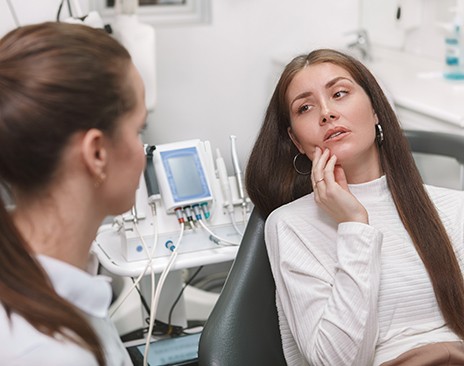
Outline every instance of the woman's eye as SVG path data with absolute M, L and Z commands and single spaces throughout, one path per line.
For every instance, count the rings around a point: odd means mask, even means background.
M 298 113 L 301 114 L 309 110 L 310 108 L 310 106 L 306 104 L 302 106 L 298 109 Z
M 337 91 L 334 95 L 335 98 L 339 98 L 347 94 L 349 92 L 345 90 L 339 90 L 341 91 Z

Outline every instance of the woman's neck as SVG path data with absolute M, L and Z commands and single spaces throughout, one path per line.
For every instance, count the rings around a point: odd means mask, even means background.
M 103 217 L 88 209 L 92 206 L 71 195 L 63 195 L 55 192 L 54 196 L 48 195 L 44 198 L 36 198 L 32 200 L 18 200 L 16 209 L 12 212 L 14 223 L 33 253 L 49 256 L 68 263 L 82 269 L 86 268 L 90 248 Z
M 345 173 L 348 184 L 356 184 L 365 183 L 377 179 L 383 175 L 383 170 L 381 166 L 379 154 L 377 153 L 371 156 L 368 160 L 358 161 L 351 163 L 342 163 L 341 165 Z

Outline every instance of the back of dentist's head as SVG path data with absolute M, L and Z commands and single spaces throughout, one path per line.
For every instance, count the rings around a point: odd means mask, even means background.
M 103 31 L 80 25 L 74 25 L 63 23 L 43 23 L 43 24 L 21 27 L 7 34 L 0 42 L 0 176 L 10 184 L 25 192 L 38 189 L 49 181 L 56 167 L 62 151 L 71 136 L 76 132 L 96 128 L 110 134 L 114 131 L 119 117 L 134 108 L 135 99 L 127 84 L 126 75 L 130 57 L 126 50 Z
M 103 31 L 85 26 L 51 22 L 17 28 L 4 36 L 0 41 L 0 183 L 9 187 L 12 193 L 30 198 L 46 189 L 56 174 L 67 142 L 77 132 L 96 128 L 111 136 L 115 130 L 122 116 L 134 108 L 135 100 L 127 76 L 127 70 L 131 61 L 129 53 L 116 41 Z M 39 331 L 50 336 L 60 335 L 92 351 L 101 366 L 105 364 L 102 348 L 94 331 L 75 308 L 55 293 L 47 277 L 30 252 L 28 245 L 20 236 L 1 200 L 0 205 L 0 301 L 9 315 L 16 313 L 23 317 Z

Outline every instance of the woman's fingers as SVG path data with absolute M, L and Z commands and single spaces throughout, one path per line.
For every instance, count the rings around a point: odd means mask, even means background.
M 316 153 L 313 163 L 312 179 L 313 183 L 314 198 L 317 204 L 321 206 L 328 214 L 338 222 L 355 221 L 367 223 L 368 219 L 367 212 L 360 202 L 352 195 L 348 188 L 345 175 L 341 166 L 337 164 L 337 157 L 334 155 L 330 156 L 330 151 L 327 149 L 321 155 L 320 151 Z
M 312 181 L 313 189 L 315 188 L 317 178 L 316 177 L 316 167 L 320 159 L 322 152 L 320 148 L 316 146 L 312 162 L 311 181 Z
M 316 150 L 314 157 L 313 164 L 312 175 L 313 189 L 314 189 L 316 185 L 322 182 L 324 178 L 324 169 L 327 163 L 327 161 L 330 155 L 330 150 L 326 149 L 322 152 L 320 148 L 317 147 Z
M 337 189 L 336 184 L 334 177 L 334 169 L 337 159 L 335 155 L 334 155 L 329 158 L 329 152 L 330 151 L 326 150 L 319 161 L 325 163 L 321 169 L 321 173 L 316 174 L 321 178 L 317 178 L 316 182 L 318 198 L 319 199 L 325 200 L 328 190 L 334 191 Z M 326 157 L 324 154 L 327 154 Z
M 332 155 L 328 160 L 323 170 L 324 179 L 327 179 L 327 183 L 330 183 L 335 182 L 334 171 L 335 166 L 337 159 L 338 158 L 334 155 Z

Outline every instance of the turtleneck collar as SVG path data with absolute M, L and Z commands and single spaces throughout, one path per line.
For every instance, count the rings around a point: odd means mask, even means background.
M 353 195 L 357 197 L 360 196 L 364 198 L 378 198 L 381 196 L 385 195 L 385 193 L 389 193 L 386 177 L 385 175 L 381 176 L 381 177 L 368 182 L 357 184 L 349 184 L 348 186 Z

